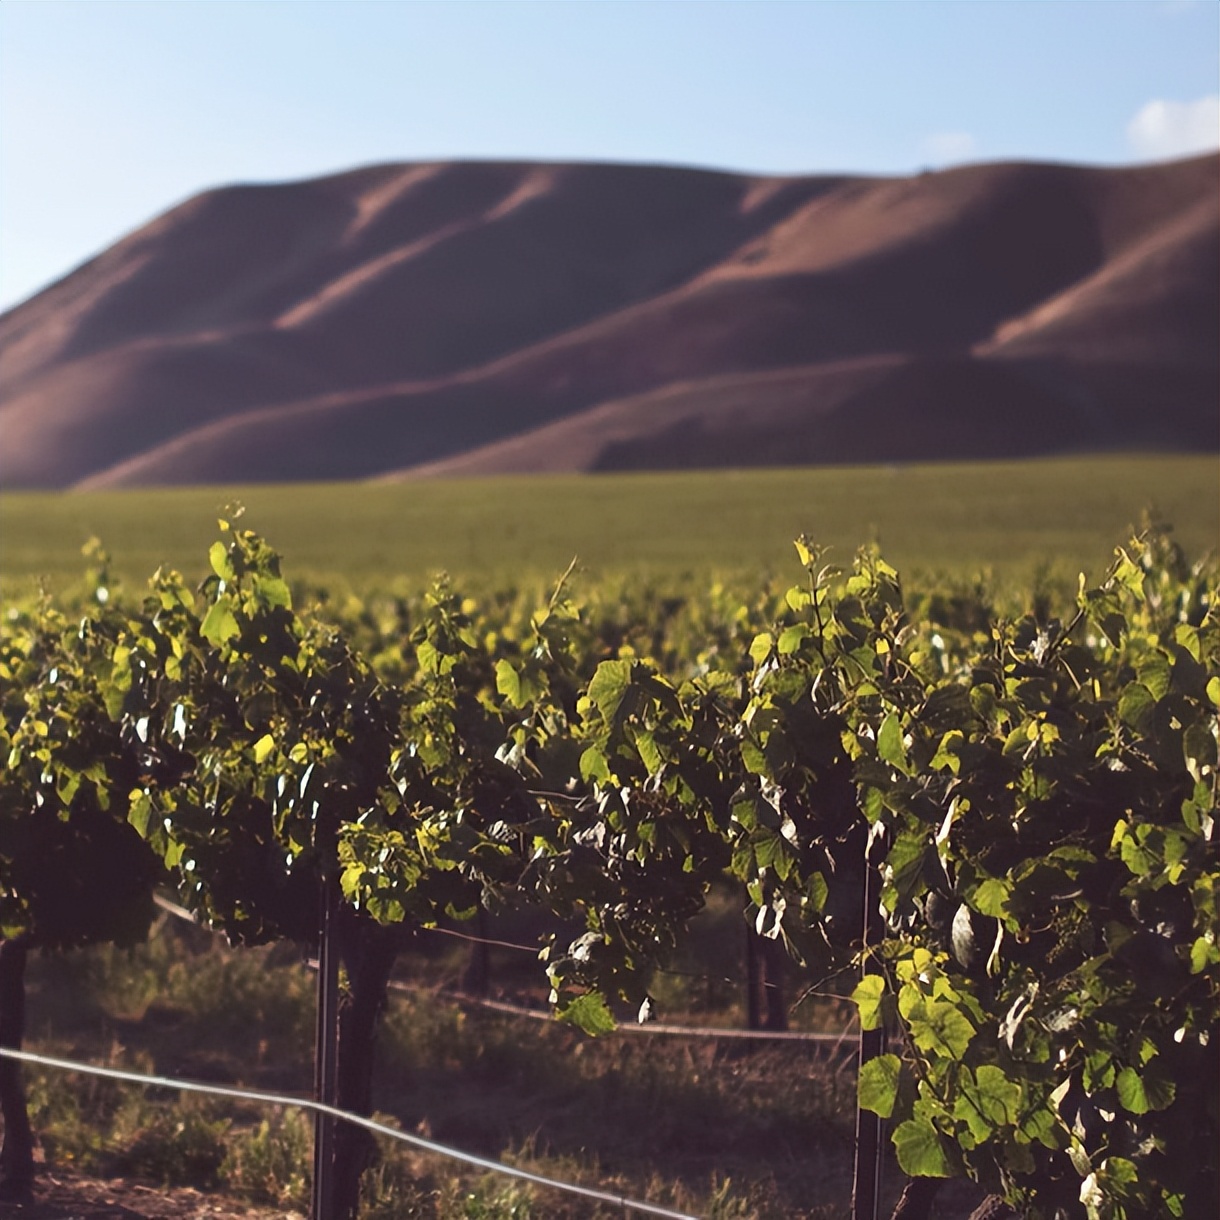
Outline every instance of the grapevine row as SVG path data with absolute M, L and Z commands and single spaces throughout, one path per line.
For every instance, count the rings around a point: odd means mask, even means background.
M 899 1165 L 920 1186 L 902 1206 L 928 1214 L 935 1180 L 966 1175 L 1030 1217 L 1215 1214 L 1220 995 L 1216 828 L 1220 621 L 1215 564 L 1188 564 L 1163 533 L 1149 532 L 1120 549 L 1104 581 L 1081 590 L 1064 621 L 1039 611 L 1009 621 L 978 611 L 951 625 L 911 613 L 896 572 L 872 549 L 840 573 L 808 539 L 797 541 L 802 583 L 742 605 L 720 590 L 695 607 L 655 601 L 623 615 L 580 606 L 566 579 L 543 607 L 471 602 L 442 581 L 416 603 L 301 608 L 266 541 L 226 522 L 199 588 L 161 570 L 138 602 L 112 595 L 101 554 L 87 605 L 12 605 L 0 627 L 0 751 L 0 1045 L 21 1043 L 20 978 L 27 950 L 139 941 L 150 927 L 154 888 L 172 881 L 184 906 L 240 944 L 287 938 L 315 946 L 327 903 L 348 985 L 340 1009 L 336 1105 L 370 1111 L 373 1037 L 393 964 L 415 929 L 486 910 L 539 908 L 582 930 L 541 948 L 557 1015 L 594 1033 L 611 1027 L 618 1004 L 649 1016 L 648 980 L 726 872 L 746 889 L 754 930 L 824 976 L 854 972 L 862 1027 L 889 1030 L 889 1048 L 861 1066 L 859 1106 L 889 1123 Z M 20 1184 L 34 1169 L 16 1065 L 0 1061 L 4 1176 Z M 366 1132 L 341 1125 L 333 1151 L 336 1215 L 353 1215 L 370 1149 Z

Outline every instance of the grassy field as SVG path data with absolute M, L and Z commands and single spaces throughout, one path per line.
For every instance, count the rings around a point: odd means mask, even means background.
M 989 570 L 1000 580 L 1024 580 L 1043 567 L 1070 578 L 1080 569 L 1096 574 L 1146 508 L 1172 524 L 1187 553 L 1200 553 L 1220 540 L 1220 470 L 1215 457 L 1119 457 L 968 464 L 583 476 L 514 477 L 401 484 L 292 485 L 88 493 L 6 493 L 0 496 L 0 585 L 9 592 L 30 588 L 41 577 L 54 589 L 78 578 L 84 568 L 79 548 L 92 534 L 102 538 L 123 580 L 139 585 L 163 562 L 191 576 L 206 569 L 206 551 L 225 505 L 244 504 L 247 521 L 284 553 L 286 575 L 347 583 L 357 588 L 403 581 L 413 587 L 443 568 L 468 585 L 542 583 L 562 572 L 574 555 L 591 578 L 632 573 L 675 582 L 733 573 L 749 576 L 795 571 L 791 539 L 804 531 L 845 561 L 862 542 L 878 539 L 887 558 L 909 576 L 949 574 L 963 580 Z

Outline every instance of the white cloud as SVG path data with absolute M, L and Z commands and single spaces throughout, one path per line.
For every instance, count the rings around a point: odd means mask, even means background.
M 1174 158 L 1220 149 L 1220 96 L 1212 95 L 1189 102 L 1155 99 L 1145 104 L 1128 124 L 1127 137 L 1132 150 L 1139 156 L 1152 159 Z
M 923 140 L 921 146 L 924 155 L 934 166 L 960 162 L 968 160 L 974 155 L 976 148 L 976 138 L 969 133 L 961 131 L 946 131 L 932 134 Z

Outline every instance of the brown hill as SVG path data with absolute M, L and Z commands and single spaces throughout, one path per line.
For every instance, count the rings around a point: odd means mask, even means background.
M 212 482 L 971 457 L 1132 448 L 1215 450 L 1220 444 L 1220 157 L 1125 169 L 1019 164 L 977 166 L 908 178 L 766 178 L 656 167 L 476 163 L 382 166 L 295 184 L 225 188 L 192 198 L 0 318 L 0 482 L 9 487 Z

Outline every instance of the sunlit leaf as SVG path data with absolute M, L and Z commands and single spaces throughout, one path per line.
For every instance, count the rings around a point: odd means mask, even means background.
M 886 991 L 886 984 L 883 976 L 874 974 L 863 977 L 853 991 L 851 998 L 858 1008 L 861 1027 L 865 1030 L 871 1030 L 879 1027 L 882 1020 L 882 1004 Z
M 859 1075 L 858 1088 L 859 1107 L 877 1114 L 884 1119 L 892 1115 L 897 1095 L 902 1064 L 896 1055 L 887 1053 L 870 1060 L 862 1065 Z
M 616 1023 L 604 998 L 598 993 L 590 992 L 575 998 L 556 1013 L 556 1019 L 574 1025 L 586 1033 L 595 1036 L 606 1034 L 615 1031 Z
M 892 1138 L 900 1167 L 909 1177 L 923 1177 L 944 1178 L 953 1176 L 953 1167 L 948 1155 L 946 1141 L 929 1121 L 922 1119 L 910 1119 L 900 1124 L 895 1130 Z
M 216 647 L 220 647 L 227 641 L 240 634 L 240 627 L 226 598 L 216 602 L 211 606 L 200 627 L 200 631 L 204 638 Z

